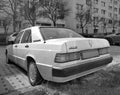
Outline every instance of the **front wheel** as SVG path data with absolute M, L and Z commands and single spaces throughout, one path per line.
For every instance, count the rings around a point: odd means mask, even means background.
M 36 62 L 31 61 L 29 64 L 28 69 L 28 77 L 31 85 L 34 86 L 42 83 L 43 79 L 40 74 L 35 63 Z

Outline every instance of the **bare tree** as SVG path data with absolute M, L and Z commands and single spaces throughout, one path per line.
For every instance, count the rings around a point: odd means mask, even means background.
M 27 0 L 24 5 L 24 6 L 20 9 L 23 10 L 23 12 L 22 17 L 23 15 L 25 19 L 29 21 L 29 23 L 33 26 L 35 26 L 37 17 L 38 17 L 38 13 L 40 12 L 38 12 L 40 5 L 39 7 L 40 3 L 39 5 L 39 0 Z
M 102 17 L 100 17 L 96 16 L 98 17 L 93 17 L 92 21 L 93 23 L 94 33 L 97 33 L 98 31 L 97 26 L 98 28 L 101 21 L 102 21 L 101 18 Z
M 107 31 L 106 27 L 107 29 L 108 20 L 106 18 L 102 17 L 93 17 L 93 21 L 94 33 L 97 33 L 97 29 L 95 28 L 99 27 L 100 23 L 103 27 L 103 33 L 105 34 L 106 33 L 107 35 Z
M 118 20 L 115 20 L 113 17 L 112 19 L 112 32 L 115 33 L 115 28 L 118 23 Z
M 80 25 L 80 27 L 82 30 L 82 34 L 84 34 L 84 28 L 87 24 L 91 23 L 92 19 L 91 17 L 92 17 L 89 9 L 87 10 L 82 9 L 81 11 L 80 9 L 80 11 L 76 13 L 76 18 Z
M 67 6 L 67 2 L 65 2 L 62 0 L 40 0 L 41 6 L 42 8 L 39 14 L 41 16 L 46 17 L 44 18 L 49 18 L 53 23 L 54 26 L 56 26 L 56 21 L 59 19 L 64 19 L 64 17 L 68 15 L 70 11 L 70 9 L 66 9 L 65 7 Z
M 21 0 L 0 0 L 0 10 L 8 15 L 10 15 L 12 18 L 13 28 L 13 32 L 16 32 L 16 28 L 17 24 L 16 24 L 19 10 L 19 7 L 21 3 Z
M 4 31 L 5 35 L 7 35 L 9 27 L 11 23 L 11 17 L 10 16 L 6 16 L 3 21 L 3 26 L 5 33 Z
M 106 34 L 107 34 L 107 28 L 108 20 L 104 18 L 101 18 L 101 21 L 103 25 L 103 33 Z

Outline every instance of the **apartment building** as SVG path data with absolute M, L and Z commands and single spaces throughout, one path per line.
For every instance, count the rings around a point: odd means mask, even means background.
M 73 29 L 79 33 L 81 32 L 81 28 L 78 21 L 75 19 L 76 15 L 78 9 L 86 10 L 91 8 L 92 12 L 91 10 L 92 19 L 93 17 L 93 22 L 91 24 L 87 25 L 86 26 L 84 30 L 86 33 L 86 29 L 90 31 L 87 32 L 92 33 L 105 33 L 112 32 L 113 24 L 114 22 L 115 26 L 114 24 L 114 30 L 118 32 L 119 30 L 119 26 L 117 22 L 115 22 L 120 20 L 120 1 L 118 0 L 66 0 L 68 3 L 68 7 L 71 8 L 71 12 L 69 16 L 65 18 L 66 23 L 66 27 L 72 28 Z M 95 28 L 98 31 L 94 31 Z
M 104 24 L 103 25 L 99 25 L 99 32 L 103 31 L 104 32 L 114 32 L 112 31 L 113 29 L 112 28 L 114 27 L 114 30 L 118 32 L 119 28 L 119 0 L 93 0 L 94 5 L 93 6 L 94 10 L 97 10 L 96 13 L 93 14 L 93 18 L 94 17 L 104 18 L 105 21 L 103 21 L 107 24 L 106 25 L 104 28 Z M 106 27 L 106 30 L 104 29 Z

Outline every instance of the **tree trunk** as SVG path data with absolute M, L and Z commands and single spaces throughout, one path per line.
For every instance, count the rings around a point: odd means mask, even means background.
M 32 26 L 35 26 L 36 24 L 36 20 L 32 20 Z
M 56 21 L 53 21 L 53 26 L 56 27 Z
M 16 32 L 16 16 L 14 14 L 13 19 L 13 32 Z
M 19 32 L 21 29 L 21 20 L 19 23 Z
M 84 27 L 81 25 L 82 34 L 84 34 Z
M 5 44 L 7 44 L 7 26 L 4 26 L 4 31 L 6 39 L 5 40 Z
M 115 33 L 115 30 L 113 25 L 113 29 L 112 32 Z

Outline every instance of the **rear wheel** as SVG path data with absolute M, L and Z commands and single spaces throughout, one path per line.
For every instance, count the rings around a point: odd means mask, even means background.
M 43 82 L 43 79 L 40 74 L 35 63 L 36 62 L 31 61 L 29 64 L 28 69 L 28 77 L 31 84 L 33 86 L 40 84 Z

